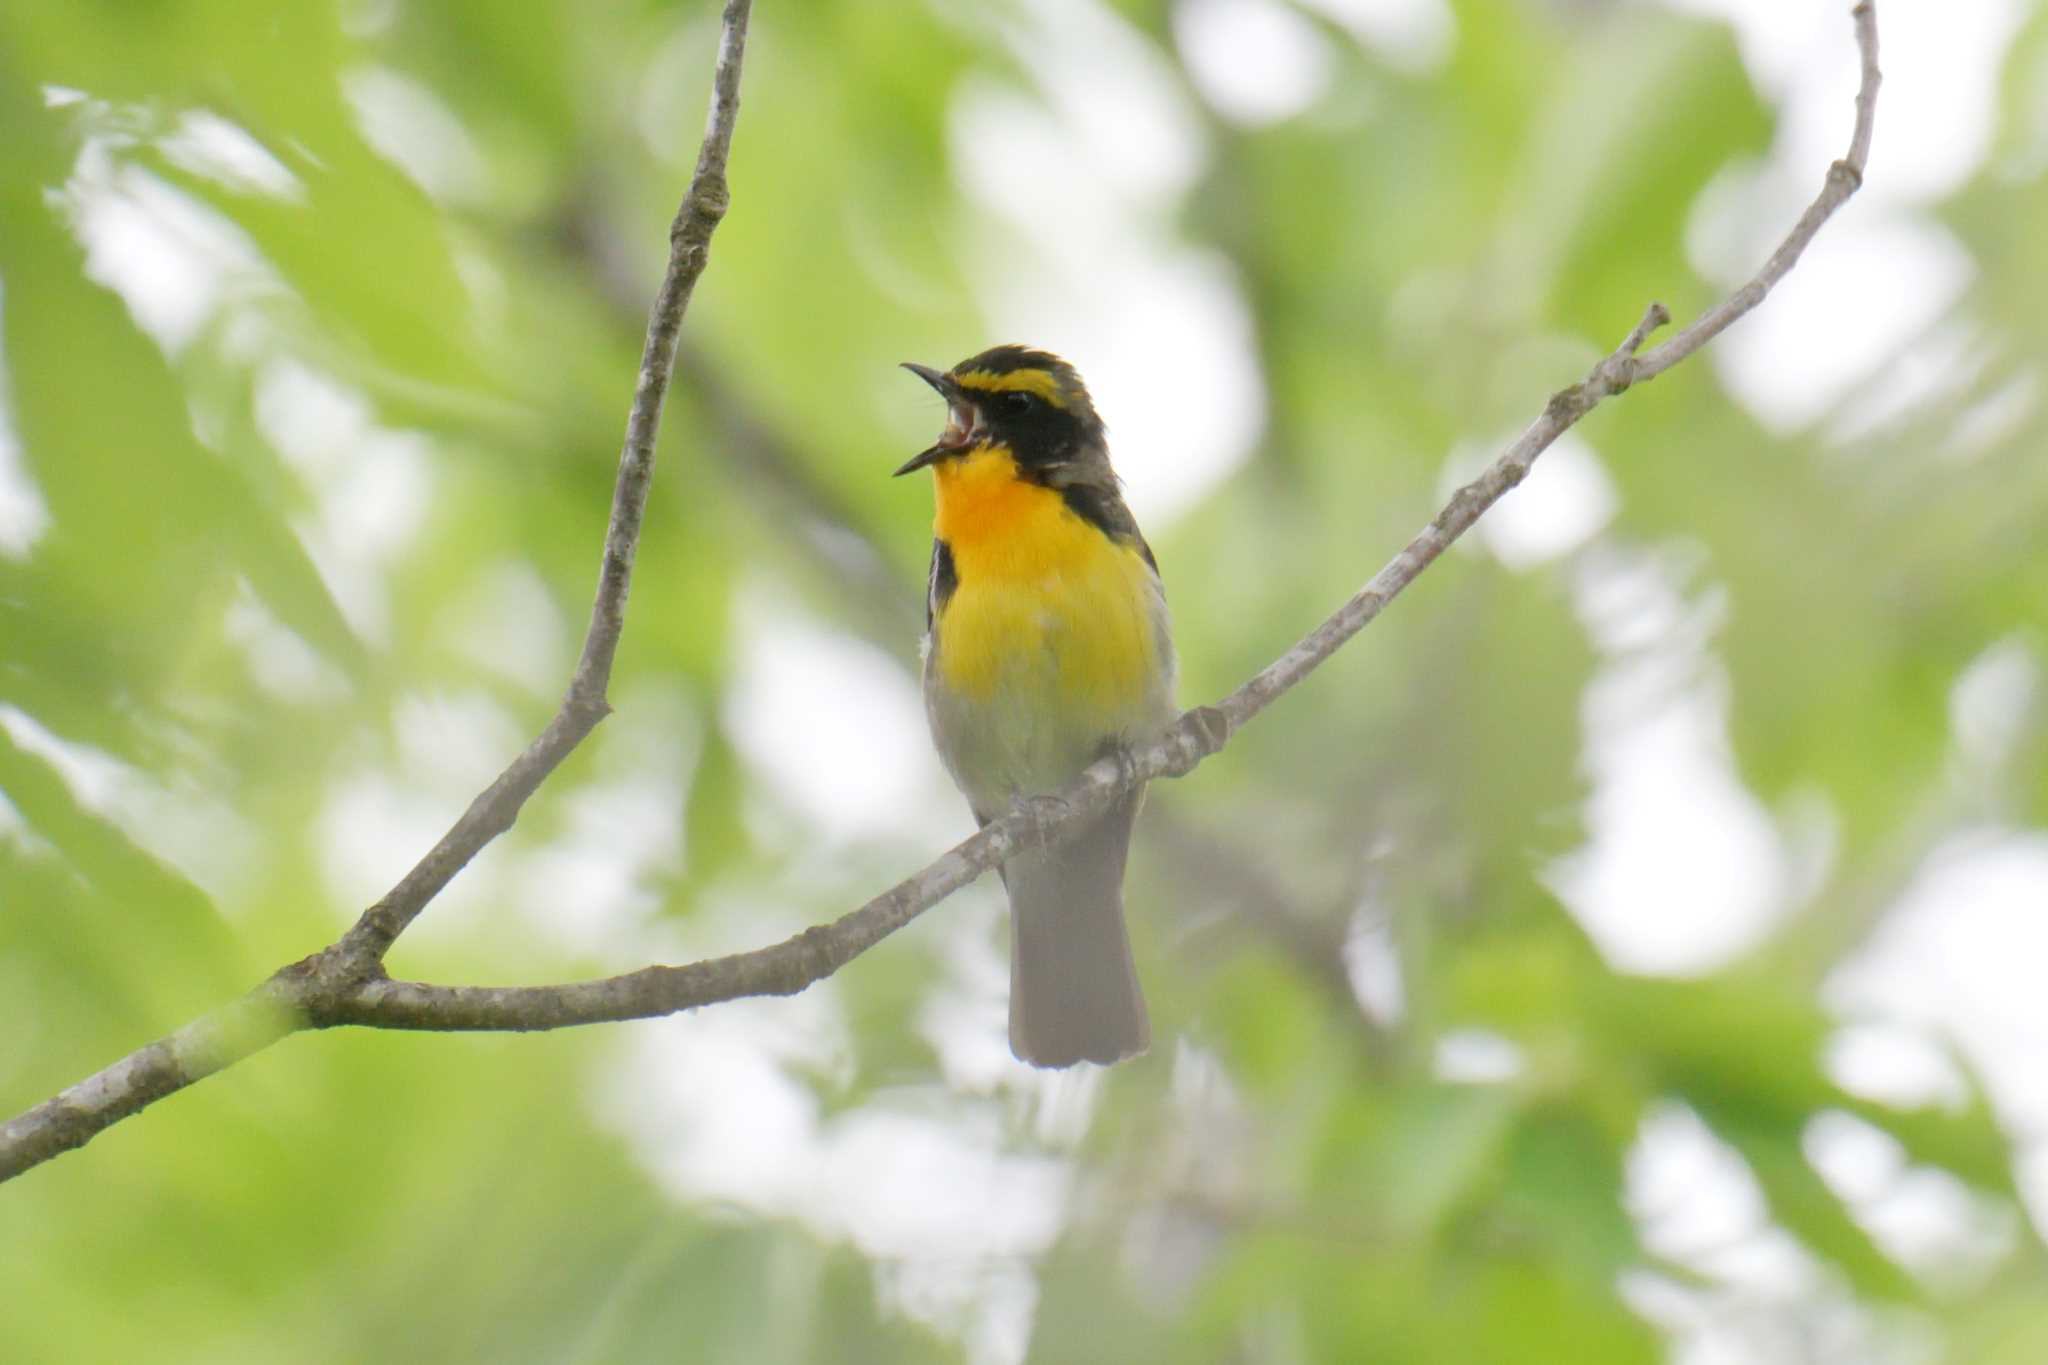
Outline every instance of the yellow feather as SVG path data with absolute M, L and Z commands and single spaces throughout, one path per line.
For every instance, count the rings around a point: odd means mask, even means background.
M 1065 409 L 1069 406 L 1064 389 L 1055 375 L 1040 369 L 1021 369 L 1002 373 L 978 369 L 957 374 L 953 377 L 963 388 L 985 392 L 1005 392 L 1020 391 L 1035 394 L 1059 408 Z
M 1029 690 L 1079 748 L 1126 730 L 1152 707 L 1160 665 L 1152 572 L 1133 545 L 1119 544 L 1068 508 L 1058 491 L 1021 479 L 1012 453 L 996 445 L 935 465 L 937 500 L 935 533 L 951 547 L 958 583 L 933 632 L 939 684 L 966 702 L 988 701 L 1000 690 Z

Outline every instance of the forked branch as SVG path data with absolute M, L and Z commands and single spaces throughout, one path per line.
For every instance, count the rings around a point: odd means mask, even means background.
M 1849 151 L 1830 167 L 1820 193 L 1752 280 L 1664 343 L 1645 352 L 1647 337 L 1671 320 L 1661 304 L 1652 304 L 1622 343 L 1579 382 L 1552 395 L 1539 416 L 1363 587 L 1285 654 L 1217 703 L 1187 712 L 1157 741 L 1118 761 L 1098 762 L 1070 784 L 989 824 L 918 872 L 843 917 L 762 949 L 680 966 L 656 966 L 599 980 L 540 987 L 461 987 L 391 980 L 381 969 L 383 954 L 453 875 L 515 818 L 520 806 L 606 712 L 605 689 L 620 632 L 634 551 L 652 469 L 653 448 L 680 322 L 727 199 L 724 185 L 749 7 L 746 0 L 728 0 L 708 129 L 692 182 L 672 230 L 670 262 L 654 307 L 626 437 L 590 632 L 563 706 L 549 726 L 410 873 L 330 949 L 282 970 L 250 995 L 123 1059 L 0 1127 L 0 1181 L 78 1145 L 127 1115 L 299 1029 L 346 1024 L 416 1030 L 536 1030 L 654 1016 L 749 996 L 795 993 L 832 973 L 1014 852 L 1066 838 L 1136 782 L 1185 775 L 1348 642 L 1527 473 L 1539 455 L 1601 402 L 1669 370 L 1757 306 L 1863 180 L 1880 78 L 1874 2 L 1863 0 L 1852 11 L 1862 70 Z

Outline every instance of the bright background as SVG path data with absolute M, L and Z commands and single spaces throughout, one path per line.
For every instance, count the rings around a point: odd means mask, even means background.
M 1886 80 L 1868 183 L 1779 293 L 1699 360 L 1597 412 L 1368 634 L 1147 812 L 1128 892 L 1158 1045 L 1112 1073 L 1045 1076 L 1008 1058 L 1000 899 L 976 886 L 807 994 L 644 1024 L 532 1037 L 298 1036 L 0 1190 L 0 1357 L 8 1360 L 1969 1362 L 2048 1359 L 2048 695 L 2048 475 L 2040 368 L 2048 306 L 2048 17 L 2014 0 L 1882 9 Z M 1432 514 L 1439 500 L 1661 297 L 1684 319 L 1753 270 L 1846 145 L 1856 64 L 1845 5 L 1794 0 L 1219 0 L 762 4 L 753 25 L 728 218 L 688 322 L 608 723 L 398 947 L 394 972 L 445 982 L 555 981 L 762 944 L 857 905 L 970 828 L 925 741 L 914 675 L 930 494 L 885 477 L 942 419 L 899 360 L 941 364 L 1007 339 L 1058 349 L 1088 376 L 1175 605 L 1187 704 L 1219 696 L 1323 616 Z M 332 938 L 415 859 L 552 710 L 581 637 L 645 308 L 704 117 L 714 4 L 372 0 L 268 7 L 170 0 L 154 6 L 9 5 L 0 30 L 0 1109 L 18 1111 Z

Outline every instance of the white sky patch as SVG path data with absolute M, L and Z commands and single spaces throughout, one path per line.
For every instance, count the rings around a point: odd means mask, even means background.
M 1343 946 L 1343 961 L 1352 990 L 1362 1010 L 1382 1027 L 1398 1026 L 1406 1015 L 1407 1003 L 1400 959 L 1389 918 L 1383 907 L 1369 906 L 1355 914 Z
M 647 873 L 679 863 L 683 787 L 678 777 L 649 776 L 587 786 L 561 798 L 552 814 L 569 827 L 563 837 L 518 858 L 518 867 L 505 881 L 512 904 L 525 921 L 573 953 L 616 961 L 623 970 L 645 964 L 646 958 L 634 955 L 635 930 L 661 908 L 661 897 L 647 882 Z
M 1716 369 L 1739 400 L 1774 430 L 1794 431 L 1821 415 L 1951 308 L 1974 270 L 1966 253 L 1921 207 L 1959 188 L 1977 173 L 1991 147 L 2000 64 L 2026 11 L 2014 0 L 1982 0 L 1968 5 L 1895 4 L 1881 16 L 1886 80 L 1866 184 L 1848 209 L 1831 222 L 1769 302 L 1712 347 Z M 1753 271 L 1819 189 L 1820 173 L 1846 148 L 1860 68 L 1845 7 L 1822 0 L 1665 0 L 1671 7 L 1732 21 L 1751 75 L 1780 112 L 1777 140 L 1764 162 L 1714 186 L 1698 205 L 1691 241 L 1694 263 L 1708 277 L 1730 287 Z
M 596 772 L 578 786 L 555 791 L 544 812 L 522 822 L 517 833 L 465 867 L 411 932 L 425 942 L 458 943 L 481 931 L 504 934 L 508 908 L 530 932 L 515 931 L 552 961 L 562 949 L 627 966 L 666 956 L 674 946 L 647 928 L 661 901 L 650 880 L 682 867 L 683 807 L 701 748 L 700 727 L 674 687 L 654 684 L 614 697 L 615 715 L 585 746 L 584 766 Z M 395 760 L 387 768 L 366 764 L 331 783 L 314 830 L 318 861 L 329 900 L 347 919 L 388 890 L 531 738 L 509 711 L 484 692 L 408 695 L 394 708 Z
M 326 661 L 302 637 L 281 622 L 245 580 L 238 583 L 236 598 L 226 611 L 223 626 L 227 639 L 243 651 L 252 677 L 259 687 L 275 696 L 297 702 L 336 702 L 348 696 L 351 687 L 346 677 Z
M 378 429 L 352 451 L 353 458 L 316 489 L 319 496 L 316 515 L 293 520 L 300 539 L 350 626 L 365 639 L 382 644 L 388 636 L 389 599 L 382 571 L 409 546 L 425 522 L 433 501 L 434 472 L 428 440 L 419 434 Z
M 2002 1121 L 2021 1143 L 2020 1179 L 2036 1227 L 2048 1226 L 2048 1090 L 2039 1061 L 2048 1054 L 2048 999 L 2040 988 L 2040 965 L 2048 959 L 2048 834 L 1986 829 L 1957 836 L 1930 854 L 1863 949 L 1830 976 L 1825 992 L 1830 1004 L 1852 1018 L 1888 1022 L 1952 1039 L 1982 1075 Z
M 1969 1097 L 1965 1080 L 1949 1052 L 1935 1043 L 1925 1032 L 1904 1025 L 1859 1021 L 1839 1027 L 1829 1039 L 1823 1063 L 1830 1078 L 1850 1094 L 1902 1108 L 1963 1104 Z
M 1025 1255 L 1044 1249 L 1058 1233 L 1068 1176 L 1058 1161 L 1000 1153 L 989 1133 L 975 1134 L 972 1126 L 872 1108 L 850 1116 L 835 1127 L 825 1165 L 825 1183 L 841 1191 L 837 1214 L 849 1234 L 871 1256 L 950 1259 L 976 1255 Z
M 602 1120 L 624 1135 L 641 1162 L 676 1199 L 692 1204 L 726 1202 L 761 1216 L 793 1219 L 829 1241 L 850 1243 L 876 1263 L 883 1302 L 967 1341 L 976 1361 L 1007 1365 L 1022 1359 L 1029 1324 L 1028 1259 L 1042 1253 L 1060 1233 L 1072 1175 L 1059 1159 L 1006 1151 L 999 1110 L 984 1104 L 963 1109 L 908 1091 L 894 1103 L 872 1103 L 833 1119 L 824 1116 L 810 1086 L 792 1076 L 791 1069 L 831 1072 L 841 1064 L 847 1034 L 836 996 L 826 983 L 789 1000 L 742 1001 L 634 1028 L 619 1064 L 601 1084 L 595 1102 Z M 756 914 L 745 913 L 753 934 L 761 932 Z
M 1582 564 L 1575 587 L 1576 606 L 1594 641 L 1609 658 L 1582 700 L 1587 763 L 1594 785 L 1586 807 L 1588 843 L 1552 865 L 1548 875 L 1558 894 L 1617 968 L 1648 973 L 1696 973 L 1718 967 L 1756 944 L 1776 926 L 1791 902 L 1793 859 L 1784 836 L 1736 772 L 1727 732 L 1727 683 L 1706 647 L 1720 609 L 1714 597 L 1690 604 L 1679 590 L 1678 570 L 1658 557 L 1613 555 Z
M 473 788 L 456 801 L 368 766 L 331 781 L 315 821 L 314 842 L 323 886 L 339 927 L 352 923 L 359 912 L 389 890 L 461 813 L 477 790 Z M 470 863 L 434 901 L 432 910 L 409 931 L 408 941 L 456 941 L 474 929 L 484 913 L 501 864 L 487 856 Z
M 917 1321 L 933 1323 L 962 1341 L 969 1365 L 1020 1365 L 1025 1360 L 1038 1296 L 1037 1283 L 1025 1260 L 981 1261 L 973 1273 L 963 1274 L 958 1263 L 939 1264 L 923 1260 L 877 1267 L 877 1296 L 885 1310 L 900 1312 Z
M 1321 33 L 1303 15 L 1273 0 L 1188 0 L 1172 9 L 1174 37 L 1189 73 L 1205 99 L 1227 119 L 1247 127 L 1261 127 L 1286 120 L 1313 105 L 1327 89 L 1334 74 L 1335 59 Z
M 1010 1053 L 1007 1034 L 1009 966 L 1006 946 L 1007 922 L 999 892 L 968 890 L 949 903 L 937 949 L 945 970 L 942 985 L 928 996 L 918 1017 L 918 1031 L 934 1051 L 949 1087 L 974 1096 L 992 1094 L 1016 1074 L 1018 1064 Z
M 49 508 L 27 467 L 13 421 L 11 379 L 7 371 L 4 349 L 0 349 L 0 557 L 24 561 L 51 523 Z M 0 282 L 0 313 L 5 309 L 4 282 Z
M 294 519 L 294 526 L 329 591 L 354 630 L 375 644 L 386 639 L 389 605 L 383 571 L 412 545 L 432 512 L 435 473 L 431 442 L 419 433 L 384 428 L 375 424 L 373 404 L 359 390 L 287 356 L 265 362 L 253 381 L 257 428 L 315 495 L 314 515 Z
M 104 143 L 89 140 L 63 193 L 75 233 L 86 250 L 86 275 L 120 295 L 137 324 L 170 356 L 179 354 L 219 308 L 232 286 L 254 287 L 270 278 L 259 254 L 242 231 L 202 202 L 135 166 L 116 164 Z
M 400 699 L 394 711 L 397 759 L 389 768 L 367 764 L 331 782 L 316 822 L 317 856 L 330 902 L 347 919 L 388 891 L 528 740 L 504 709 L 482 692 L 418 694 Z M 507 866 L 503 858 L 485 857 L 470 863 L 435 901 L 432 914 L 423 917 L 412 934 L 456 942 L 495 907 Z
M 1779 921 L 1784 910 L 1781 845 L 1769 816 L 1736 776 L 1727 743 L 1725 686 L 1718 677 L 1654 702 L 1640 692 L 1641 678 L 1623 670 L 1596 681 L 1587 696 L 1585 724 L 1595 789 L 1586 813 L 1591 835 L 1587 848 L 1562 860 L 1554 872 L 1557 891 L 1616 967 L 1646 973 L 1698 973 L 1722 965 L 1759 943 Z
M 504 561 L 485 570 L 467 593 L 449 608 L 438 633 L 479 668 L 509 680 L 536 694 L 547 695 L 557 692 L 570 671 L 569 629 L 544 580 L 529 561 Z
M 808 1085 L 789 1074 L 784 1062 L 810 1063 L 843 1027 L 831 1018 L 830 992 L 814 989 L 784 1001 L 743 1000 L 630 1028 L 624 1056 L 601 1085 L 596 1104 L 602 1117 L 625 1133 L 641 1162 L 669 1192 L 684 1200 L 730 1201 L 759 1212 L 805 1214 L 797 1195 L 817 1160 L 819 1106 Z
M 1797 431 L 1822 416 L 1856 384 L 1936 324 L 1953 307 L 1975 273 L 1975 263 L 1951 234 L 1927 218 L 1911 214 L 1876 218 L 1846 214 L 1833 223 L 1762 306 L 1717 340 L 1709 352 L 1726 387 L 1765 425 L 1779 432 Z M 1754 236 L 1755 217 L 1726 226 L 1745 240 Z M 1762 259 L 1761 249 L 1742 272 L 1744 276 Z M 1702 232 L 1711 237 L 1721 229 L 1703 224 Z M 1740 283 L 1723 275 L 1722 284 Z
M 564 828 L 541 847 L 518 853 L 507 874 L 507 897 L 529 924 L 573 952 L 619 963 L 622 968 L 664 958 L 671 944 L 654 942 L 649 920 L 663 904 L 652 879 L 681 871 L 685 858 L 685 807 L 702 748 L 701 725 L 678 680 L 646 680 L 614 698 L 615 712 L 587 746 L 595 749 L 596 779 L 557 798 L 549 818 Z
M 1998 346 L 1983 328 L 1961 316 L 1949 316 L 1881 367 L 1831 417 L 1825 434 L 1829 444 L 1837 449 L 1855 450 L 1861 441 L 1935 405 L 1962 399 L 1997 358 Z M 1694 222 L 1712 219 L 1717 211 L 1700 209 Z
M 760 585 L 749 585 L 736 594 L 733 614 L 738 626 L 738 660 L 722 706 L 722 720 L 738 749 L 765 780 L 776 799 L 835 844 L 884 837 L 908 840 L 948 821 L 965 826 L 970 820 L 934 755 L 916 682 L 893 660 L 877 649 L 802 614 L 791 601 Z
M 1960 1286 L 1984 1272 L 2010 1247 L 2013 1220 L 1946 1171 L 1909 1165 L 1904 1147 L 1894 1137 L 1862 1119 L 1840 1111 L 1827 1111 L 1813 1117 L 1801 1139 L 1808 1162 L 1850 1208 L 1856 1220 L 1890 1258 L 1934 1282 Z
M 1508 493 L 1480 520 L 1467 540 L 1475 540 L 1509 570 L 1522 573 L 1552 562 L 1579 548 L 1607 525 L 1620 505 L 1618 494 L 1593 448 L 1574 433 L 1567 432 L 1539 457 L 1523 484 Z M 1451 452 L 1439 481 L 1439 496 L 1448 497 L 1456 488 L 1479 475 L 1514 437 L 1511 433 L 1490 443 L 1465 442 Z
M 1689 1107 L 1667 1102 L 1648 1113 L 1626 1163 L 1626 1203 L 1649 1250 L 1734 1286 L 1760 1293 L 1789 1296 L 1810 1292 L 1819 1282 L 1817 1267 L 1800 1243 L 1773 1225 L 1762 1190 L 1739 1153 L 1715 1134 Z
M 1015 1059 L 1008 1043 L 1009 970 L 1007 913 L 999 883 L 990 879 L 954 898 L 943 921 L 937 951 L 945 969 L 941 985 L 928 995 L 918 1015 L 918 1033 L 934 1051 L 947 1084 L 955 1093 L 979 1097 L 1003 1097 L 1017 1112 L 1029 1111 L 1036 1140 L 1061 1151 L 1078 1147 L 1089 1130 L 1100 1093 L 1101 1069 L 1083 1066 L 1062 1071 L 1037 1069 Z
M 1199 119 L 1187 103 L 1177 75 L 1148 39 L 1098 0 L 1041 0 L 1027 9 L 1031 21 L 1010 26 L 1007 35 L 1071 138 L 1069 152 L 1113 184 L 1117 196 L 1165 205 L 1191 188 L 1206 156 Z M 1042 184 L 1036 205 L 1043 211 L 1045 197 Z
M 1994 131 L 2001 62 L 2028 10 L 2016 0 L 1973 0 L 1964 4 L 1913 3 L 1889 6 L 1879 16 L 1884 81 L 1880 105 L 1880 135 L 1874 140 L 1867 185 L 1858 201 L 1923 203 L 1955 191 L 1973 175 L 1989 152 Z M 1665 0 L 1674 9 L 1726 19 L 1733 23 L 1745 62 L 1760 88 L 1781 105 L 1782 121 L 1775 161 L 1800 168 L 1816 193 L 1819 174 L 1847 145 L 1860 69 L 1846 7 L 1829 0 Z
M 0 704 L 0 725 L 19 748 L 42 758 L 56 770 L 80 805 L 106 818 L 136 844 L 188 878 L 225 911 L 237 907 L 242 890 L 259 879 L 266 847 L 254 828 L 225 801 L 182 776 L 172 775 L 168 784 L 97 748 L 61 737 L 18 708 Z
M 172 163 L 241 192 L 266 195 L 296 202 L 304 201 L 304 187 L 299 178 L 243 127 L 207 110 L 192 110 L 180 115 L 172 132 L 158 140 L 158 146 Z
M 1950 691 L 1949 712 L 1956 757 L 1969 775 L 1992 775 L 2005 764 L 2034 728 L 2042 704 L 2042 668 L 2038 653 L 2026 637 L 2015 635 L 2004 638 L 1980 653 L 1963 671 Z
M 1857 1365 L 1924 1365 L 1941 1358 L 1942 1342 L 1927 1320 L 1895 1312 L 1876 1313 L 1833 1284 L 1814 1293 L 1802 1281 L 1797 1298 L 1773 1287 L 1743 1288 L 1702 1287 L 1649 1270 L 1631 1270 L 1620 1275 L 1617 1285 L 1626 1304 L 1667 1333 L 1670 1365 L 1805 1365 L 1814 1361 L 1853 1362 Z
M 97 812 L 108 812 L 136 778 L 132 769 L 120 760 L 92 746 L 65 740 L 43 726 L 40 722 L 12 705 L 0 705 L 0 726 L 18 747 L 45 760 L 56 770 L 80 805 Z
M 342 84 L 366 141 L 438 202 L 475 205 L 488 199 L 492 190 L 490 171 L 480 148 L 459 119 L 430 87 L 383 65 L 363 65 L 344 74 Z
M 356 448 L 374 429 L 374 408 L 365 394 L 286 355 L 266 362 L 256 373 L 253 385 L 255 421 L 265 437 L 294 468 L 316 486 L 341 475 Z
M 328 899 L 346 921 L 384 893 L 417 861 L 528 740 L 502 706 L 481 692 L 417 694 L 400 699 L 394 710 L 397 761 L 387 767 L 368 762 L 330 782 L 316 822 L 314 844 Z M 457 942 L 498 909 L 509 866 L 503 856 L 478 858 L 461 871 L 411 932 L 425 941 Z
M 1420 75 L 1439 68 L 1453 52 L 1457 35 L 1455 16 L 1447 0 L 1300 0 L 1304 7 L 1317 11 L 1344 27 L 1357 42 L 1394 66 Z
M 421 693 L 405 696 L 394 707 L 393 719 L 400 769 L 405 779 L 447 799 L 464 803 L 485 787 L 524 746 L 528 738 L 503 706 L 482 691 Z
M 1445 1034 L 1437 1042 L 1433 1069 L 1438 1079 L 1452 1084 L 1502 1084 L 1522 1074 L 1526 1064 L 1525 1052 L 1512 1040 L 1491 1031 L 1479 1029 L 1461 1029 Z
M 1065 0 L 1055 16 L 1011 34 L 1021 58 L 1044 89 L 1043 101 L 984 80 L 964 82 L 949 116 L 954 170 L 964 190 L 1004 220 L 1004 230 L 983 246 L 969 277 L 981 281 L 996 339 L 1039 345 L 1063 354 L 1080 368 L 1110 429 L 1111 448 L 1135 513 L 1154 534 L 1247 457 L 1263 423 L 1264 397 L 1250 320 L 1227 261 L 1181 243 L 1173 222 L 1178 200 L 1192 185 L 1205 155 L 1200 120 L 1152 47 L 1104 8 L 1084 0 Z

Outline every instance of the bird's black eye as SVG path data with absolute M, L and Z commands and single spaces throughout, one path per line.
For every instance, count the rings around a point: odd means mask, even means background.
M 1011 391 L 1002 395 L 1002 405 L 1005 412 L 1013 416 L 1020 416 L 1031 412 L 1037 400 L 1033 394 L 1019 391 Z

